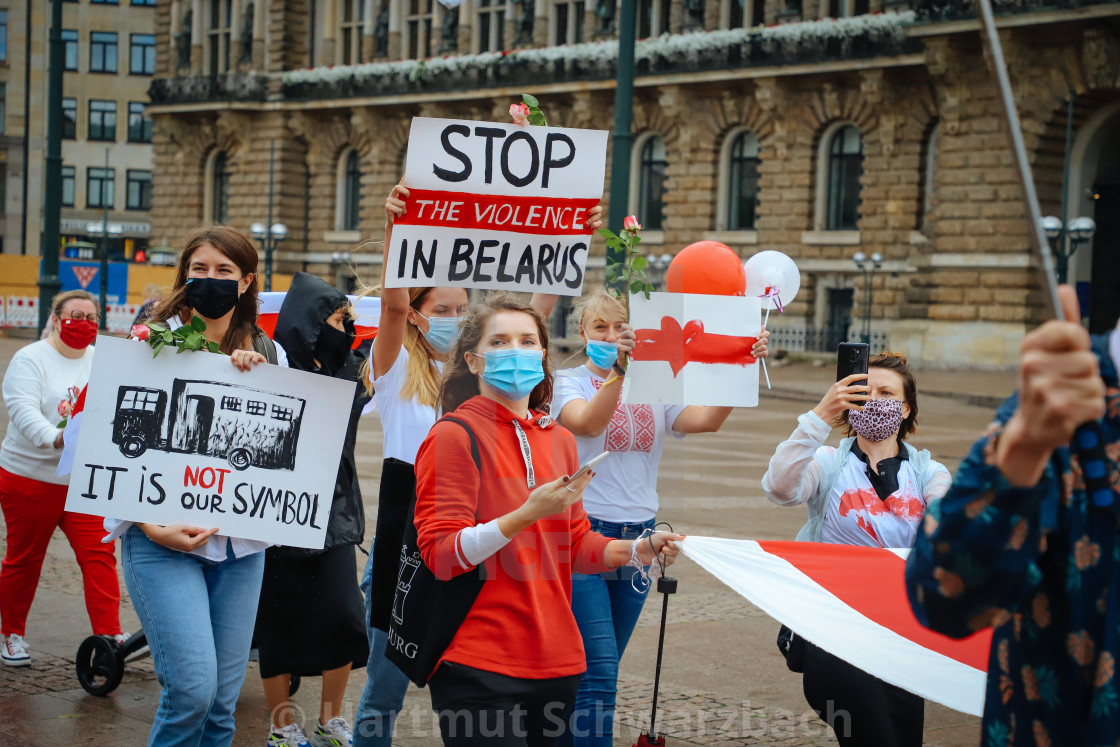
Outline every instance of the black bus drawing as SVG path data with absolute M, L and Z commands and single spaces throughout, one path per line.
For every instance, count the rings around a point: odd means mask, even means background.
M 170 395 L 163 389 L 134 386 L 119 386 L 112 440 L 126 457 L 135 458 L 152 449 L 176 453 L 197 454 L 226 459 L 237 471 L 251 467 L 294 470 L 298 438 L 306 401 L 297 397 L 268 392 L 237 385 L 211 381 L 174 379 Z

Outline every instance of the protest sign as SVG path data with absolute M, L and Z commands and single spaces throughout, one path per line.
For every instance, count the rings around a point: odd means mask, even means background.
M 449 286 L 580 295 L 592 233 L 586 226 L 588 215 L 602 197 L 608 132 L 428 118 L 412 119 L 404 184 L 410 191 L 407 213 L 396 218 L 384 266 L 384 287 Z
M 221 534 L 299 547 L 322 548 L 355 387 L 355 383 L 263 363 L 244 373 L 237 370 L 226 355 L 200 352 L 177 353 L 166 347 L 154 359 L 149 345 L 102 337 L 99 341 L 88 387 L 66 506 L 67 511 L 166 525 L 180 523 L 218 529 Z
M 673 404 L 753 407 L 757 405 L 759 365 L 751 350 L 761 331 L 761 299 L 736 296 L 717 296 L 686 293 L 651 293 L 648 300 L 641 294 L 630 295 L 630 323 L 635 328 L 636 342 L 624 381 L 622 399 L 623 403 Z

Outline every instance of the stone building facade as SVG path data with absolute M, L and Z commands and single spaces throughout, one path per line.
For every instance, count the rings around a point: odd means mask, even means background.
M 783 316 L 771 320 L 786 347 L 823 349 L 857 334 L 865 316 L 864 289 L 871 286 L 870 323 L 875 341 L 906 352 L 921 365 L 1009 366 L 1025 332 L 1047 317 L 1042 288 L 1028 245 L 1025 212 L 994 85 L 985 66 L 974 10 L 969 0 L 883 8 L 881 0 L 639 0 L 639 31 L 652 37 L 638 44 L 633 154 L 630 181 L 630 206 L 647 226 L 642 243 L 658 261 L 697 239 L 718 239 L 746 256 L 771 248 L 793 256 L 802 272 L 802 290 Z M 154 240 L 168 243 L 201 221 L 222 220 L 245 229 L 268 214 L 271 165 L 273 213 L 291 232 L 280 248 L 281 268 L 332 272 L 332 258 L 345 251 L 364 281 L 379 276 L 381 230 L 384 196 L 402 173 L 410 118 L 426 116 L 508 121 L 508 108 L 524 90 L 538 96 L 553 125 L 610 129 L 613 113 L 618 9 L 613 1 L 466 0 L 452 12 L 432 0 L 157 0 L 157 61 L 150 111 L 155 123 Z M 1097 235 L 1075 253 L 1069 274 L 1084 293 L 1086 317 L 1096 330 L 1115 326 L 1120 305 L 1120 155 L 1120 2 L 1057 7 L 1017 0 L 1000 5 L 999 23 L 1044 213 L 1084 215 L 1097 219 Z M 852 261 L 856 252 L 882 257 L 873 275 Z M 1065 180 L 1066 118 L 1072 108 L 1069 178 Z M 604 247 L 593 247 L 592 265 L 602 269 Z

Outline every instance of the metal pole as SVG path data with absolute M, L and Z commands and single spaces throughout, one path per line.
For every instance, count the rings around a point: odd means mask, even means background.
M 632 131 L 634 84 L 634 52 L 636 37 L 636 0 L 621 0 L 616 90 L 610 180 L 608 228 L 621 235 L 624 220 L 629 208 L 629 184 L 633 135 Z M 624 259 L 621 250 L 607 249 L 608 261 L 621 263 Z
M 103 178 L 101 198 L 103 203 L 103 219 L 100 264 L 100 307 L 101 315 L 100 329 L 105 332 L 108 328 L 108 275 L 109 271 L 108 256 L 108 224 L 109 204 L 106 194 L 106 182 Z M 109 169 L 109 147 L 105 147 L 105 175 L 107 179 Z M 113 187 L 113 196 L 115 202 L 115 174 L 114 172 Z
M 274 163 L 275 139 L 270 141 L 268 211 L 265 245 L 265 279 L 264 288 L 266 292 L 272 290 L 272 266 L 273 244 L 272 232 L 273 218 Z
M 42 260 L 39 283 L 39 330 L 44 327 L 49 317 L 51 302 L 60 289 L 59 263 L 61 202 L 61 125 L 62 113 L 61 108 L 64 56 L 64 45 L 61 37 L 62 23 L 62 0 L 52 0 L 52 12 L 49 36 L 49 51 L 47 107 L 47 144 L 45 161 L 42 245 L 40 249 Z
M 1055 267 L 1053 257 L 1041 226 L 1041 212 L 1022 134 L 1021 126 L 1015 103 L 990 0 L 977 0 L 982 26 L 982 34 L 989 50 L 989 67 L 996 79 L 1000 102 L 1008 129 L 1008 133 L 1023 193 L 1027 216 L 1029 237 L 1043 274 L 1042 279 L 1046 286 L 1047 296 L 1052 316 L 1059 320 L 1063 318 L 1063 311 L 1055 279 Z
M 29 178 L 30 104 L 32 54 L 32 0 L 27 0 L 25 11 L 25 64 L 24 87 L 24 120 L 22 150 L 22 166 L 21 219 L 20 240 L 21 244 L 20 255 L 26 255 L 28 242 Z
M 1068 216 L 1068 200 L 1071 144 L 1072 144 L 1073 101 L 1075 92 L 1071 87 L 1068 97 L 1062 193 L 1061 197 L 1060 218 L 1062 225 L 1057 247 L 1056 268 L 1057 283 L 1062 284 L 1067 282 L 1068 262 L 1075 249 L 1075 243 L 1069 241 L 1069 235 L 1067 226 Z

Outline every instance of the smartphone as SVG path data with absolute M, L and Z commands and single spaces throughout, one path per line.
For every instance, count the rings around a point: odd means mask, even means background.
M 579 477 L 584 473 L 590 470 L 610 454 L 610 451 L 605 451 L 587 461 L 587 462 L 580 466 L 579 470 L 571 477 L 571 481 Z
M 837 364 L 837 382 L 853 374 L 861 373 L 866 375 L 868 371 L 869 357 L 869 345 L 865 343 L 843 342 L 838 345 Z M 853 382 L 855 384 L 867 384 L 867 379 Z M 859 400 L 858 404 L 863 405 L 867 400 Z M 858 401 L 853 399 L 853 404 Z

